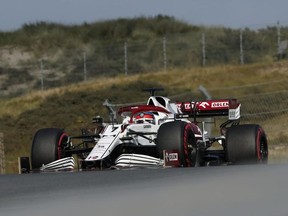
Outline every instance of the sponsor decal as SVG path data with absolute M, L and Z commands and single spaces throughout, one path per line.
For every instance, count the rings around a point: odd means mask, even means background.
M 143 125 L 143 128 L 151 128 L 151 125 Z
M 178 167 L 180 166 L 179 157 L 179 151 L 177 150 L 165 150 L 163 151 L 164 161 L 164 166 L 174 167 Z
M 167 151 L 165 157 L 167 161 L 178 161 L 178 153 L 169 153 Z
M 211 107 L 214 108 L 224 108 L 229 107 L 229 102 L 227 101 L 225 102 L 212 102 L 212 103 Z
M 190 103 L 191 102 L 185 102 L 184 105 L 184 109 L 187 110 L 192 110 L 190 109 L 194 108 L 194 102 Z
M 92 159 L 96 160 L 98 157 L 99 156 L 93 156 Z
M 207 108 L 205 107 L 210 105 L 209 104 L 208 102 L 201 102 L 199 106 L 205 109 Z
M 185 109 L 190 109 L 191 108 L 191 104 L 189 103 L 185 103 L 184 106 Z

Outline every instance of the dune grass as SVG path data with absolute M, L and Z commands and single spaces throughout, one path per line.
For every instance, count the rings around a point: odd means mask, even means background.
M 128 64 L 129 74 L 143 73 L 162 70 L 163 66 L 163 38 L 166 38 L 167 66 L 170 72 L 177 68 L 187 72 L 185 68 L 198 67 L 202 64 L 202 33 L 206 34 L 206 66 L 239 64 L 239 29 L 233 29 L 222 27 L 195 26 L 165 15 L 159 15 L 152 17 L 136 17 L 132 19 L 123 19 L 107 20 L 79 25 L 64 25 L 56 23 L 40 22 L 26 24 L 16 31 L 10 32 L 0 32 L 0 97 L 16 97 L 41 88 L 40 77 L 40 61 L 42 61 L 44 68 L 45 89 L 52 88 L 78 82 L 83 79 L 83 52 L 86 52 L 88 77 L 92 79 L 102 77 L 118 76 L 124 73 L 124 55 L 123 50 L 124 42 L 128 43 Z M 277 42 L 275 38 L 278 30 L 274 27 L 268 27 L 257 31 L 250 29 L 243 29 L 243 45 L 246 64 L 271 61 L 275 58 Z M 210 74 L 209 69 L 194 69 L 201 74 L 190 80 L 194 82 Z M 281 38 L 288 37 L 288 27 L 281 27 Z M 236 76 L 230 72 L 226 79 L 221 81 L 229 86 L 229 76 Z M 217 66 L 219 70 L 229 70 L 229 68 Z M 242 70 L 249 70 L 244 66 Z
M 166 96 L 182 95 L 186 93 L 186 98 L 194 99 L 201 96 L 196 89 L 201 85 L 205 86 L 214 98 L 244 97 L 255 94 L 279 91 L 288 90 L 285 80 L 288 81 L 288 61 L 283 62 L 254 64 L 255 65 L 235 66 L 229 65 L 203 68 L 177 69 L 172 70 L 138 74 L 127 76 L 119 76 L 112 78 L 101 78 L 59 88 L 42 91 L 36 91 L 26 95 L 9 99 L 4 99 L 0 100 L 0 131 L 4 133 L 4 138 L 7 162 L 6 167 L 9 174 L 17 171 L 17 157 L 30 154 L 30 148 L 33 135 L 37 129 L 45 127 L 57 127 L 64 128 L 70 134 L 76 135 L 80 133 L 80 128 L 92 127 L 91 120 L 94 115 L 102 115 L 106 121 L 109 121 L 106 109 L 102 105 L 105 99 L 109 99 L 116 104 L 130 103 L 142 101 L 146 101 L 148 96 L 148 92 L 142 92 L 142 88 L 157 87 L 162 87 L 166 90 L 160 93 Z M 275 122 L 281 125 L 281 121 L 287 121 L 287 113 L 280 117 L 275 116 Z M 269 81 L 277 81 L 281 81 L 274 85 L 269 85 Z M 264 82 L 264 87 L 260 84 Z M 267 120 L 265 124 L 271 122 Z

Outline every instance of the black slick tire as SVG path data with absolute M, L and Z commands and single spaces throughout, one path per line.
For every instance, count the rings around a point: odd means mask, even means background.
M 266 136 L 264 131 L 259 125 L 253 124 L 247 124 L 245 125 L 238 125 L 228 128 L 226 135 L 225 153 L 227 162 L 234 164 L 248 164 L 267 163 L 268 157 L 268 145 Z
M 62 158 L 63 156 L 62 147 L 63 149 L 63 143 L 66 143 L 68 138 L 67 134 L 61 129 L 55 128 L 45 128 L 37 131 L 34 136 L 32 143 L 31 152 L 31 163 L 32 169 L 36 169 L 40 168 L 43 164 L 47 164 L 54 161 Z
M 168 122 L 161 125 L 158 131 L 157 136 L 157 146 L 158 152 L 161 158 L 163 158 L 163 150 L 175 150 L 179 151 L 179 157 L 180 166 L 187 167 L 196 166 L 198 161 L 197 160 L 197 150 L 195 136 L 192 128 L 192 124 L 182 121 L 174 121 L 172 122 Z

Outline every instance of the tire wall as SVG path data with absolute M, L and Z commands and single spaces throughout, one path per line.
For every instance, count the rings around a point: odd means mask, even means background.
M 246 163 L 258 163 L 261 159 L 261 149 L 264 142 L 267 146 L 267 141 L 266 136 L 263 130 L 259 125 L 251 124 L 247 124 L 245 125 L 241 125 L 233 126 L 227 130 L 226 143 L 225 149 L 226 159 L 229 162 L 236 164 L 241 163 L 239 164 Z

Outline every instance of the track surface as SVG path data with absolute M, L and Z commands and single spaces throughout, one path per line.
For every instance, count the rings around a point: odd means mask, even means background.
M 15 175 L 0 176 L 0 214 L 4 216 L 19 215 L 24 216 L 39 215 L 43 216 L 54 215 L 68 216 L 77 215 L 138 216 L 152 216 L 187 215 L 206 216 L 210 215 L 217 216 L 241 216 L 245 215 L 262 216 L 288 216 L 288 165 L 254 165 L 252 166 L 227 166 L 219 167 L 154 169 L 122 170 L 96 171 L 69 173 L 50 173 Z

